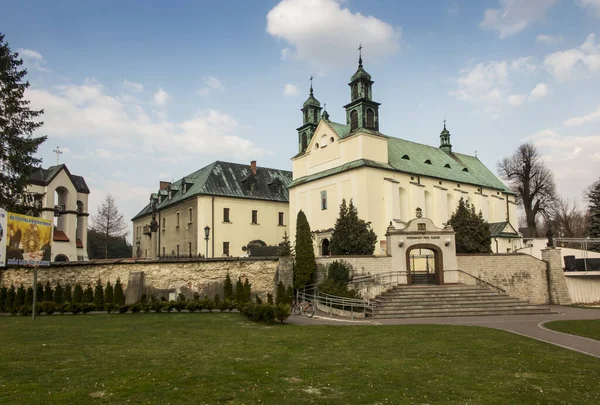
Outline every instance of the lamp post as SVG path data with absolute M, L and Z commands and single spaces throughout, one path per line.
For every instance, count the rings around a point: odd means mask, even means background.
M 139 260 L 140 256 L 140 242 L 139 239 L 136 243 L 137 251 L 137 257 Z
M 207 226 L 204 228 L 205 236 L 206 246 L 205 257 L 208 258 L 208 244 L 210 232 L 210 228 L 211 227 Z

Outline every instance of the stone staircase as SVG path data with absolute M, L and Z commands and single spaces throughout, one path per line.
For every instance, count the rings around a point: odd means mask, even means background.
M 510 297 L 493 289 L 476 286 L 457 284 L 459 285 L 428 285 L 398 286 L 379 296 L 374 299 L 375 307 L 370 315 L 375 318 L 414 318 L 437 317 L 486 316 L 493 315 L 521 315 L 544 314 L 552 313 L 549 307 L 534 305 L 522 300 Z

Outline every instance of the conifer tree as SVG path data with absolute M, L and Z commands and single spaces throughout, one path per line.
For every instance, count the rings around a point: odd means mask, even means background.
M 371 228 L 371 223 L 363 220 L 359 218 L 357 209 L 351 199 L 348 207 L 344 198 L 340 206 L 340 212 L 335 224 L 330 243 L 329 248 L 333 255 L 373 255 L 377 238 L 375 233 Z
M 236 283 L 235 294 L 235 301 L 239 304 L 244 303 L 244 289 L 243 284 L 240 277 L 238 277 L 238 279 Z
M 83 289 L 82 287 L 79 283 L 75 285 L 73 292 L 73 302 L 78 304 L 83 302 Z
M 63 294 L 64 290 L 60 282 L 57 282 L 57 284 L 54 291 L 54 301 L 57 305 L 61 305 L 63 302 Z
M 21 69 L 23 61 L 18 54 L 12 52 L 7 42 L 4 41 L 4 35 L 0 34 L 0 161 L 4 166 L 0 173 L 0 206 L 11 212 L 24 213 L 37 210 L 30 194 L 26 192 L 30 176 L 41 163 L 41 159 L 35 156 L 39 146 L 45 141 L 46 137 L 32 137 L 33 132 L 44 124 L 38 118 L 43 114 L 43 110 L 31 110 L 30 101 L 25 96 L 25 91 L 29 86 L 29 82 L 24 80 L 27 73 L 27 69 Z
M 8 290 L 6 299 L 5 304 L 5 310 L 6 312 L 10 312 L 13 310 L 15 302 L 16 296 L 16 291 L 14 285 L 11 284 L 10 288 Z
M 40 302 L 43 301 L 44 294 L 44 290 L 43 286 L 41 282 L 38 282 L 36 288 L 36 302 Z
M 481 212 L 476 215 L 475 208 L 469 202 L 461 198 L 455 211 L 448 222 L 453 228 L 456 234 L 456 253 L 491 253 L 490 240 L 490 232 L 488 223 L 483 218 Z
M 63 303 L 69 303 L 73 301 L 72 294 L 72 289 L 70 284 L 67 284 L 63 290 L 63 297 L 62 299 Z
M 3 285 L 0 289 L 0 312 L 6 312 L 6 308 L 5 307 L 8 290 L 8 288 L 4 286 Z
M 233 288 L 232 282 L 229 273 L 227 273 L 224 284 L 223 288 L 224 290 L 224 299 L 226 300 L 230 300 L 230 301 L 234 299 Z
M 53 301 L 53 290 L 51 286 L 49 281 L 47 281 L 44 287 L 43 297 L 43 301 Z
M 294 255 L 293 254 L 293 249 L 286 230 L 285 230 L 282 242 L 279 244 L 278 251 L 278 256 L 282 257 L 286 257 Z
M 242 302 L 250 302 L 251 300 L 251 285 L 249 282 L 248 278 L 246 278 L 244 283 L 243 285 L 244 297 L 244 301 Z
M 99 311 L 103 309 L 104 307 L 104 290 L 100 279 L 98 279 L 95 288 L 93 301 L 97 310 Z
M 125 298 L 122 285 L 122 284 L 119 277 L 117 279 L 114 286 L 114 297 L 113 301 L 114 305 L 118 306 L 122 306 L 125 305 Z
M 600 238 L 600 178 L 590 187 L 586 193 L 586 197 L 589 203 L 589 215 L 590 219 L 588 231 L 588 236 L 591 238 Z M 589 249 L 600 252 L 600 244 L 590 244 Z
M 22 283 L 18 288 L 16 292 L 14 307 L 18 309 L 19 308 L 25 304 L 25 297 L 26 291 Z
M 275 304 L 283 304 L 287 302 L 285 298 L 286 296 L 286 289 L 282 281 L 280 281 L 277 286 L 275 301 Z
M 296 261 L 294 269 L 294 278 L 296 288 L 301 288 L 310 283 L 313 279 L 316 266 L 311 230 L 305 214 L 301 209 L 297 214 L 296 233 L 295 243 Z
M 83 294 L 82 302 L 85 303 L 92 303 L 94 299 L 93 289 L 92 289 L 91 285 L 88 284 L 88 285 L 84 291 Z
M 291 305 L 291 304 L 294 298 L 294 290 L 291 285 L 287 285 L 289 286 L 286 289 L 286 298 L 285 296 L 286 301 L 283 302 Z
M 104 298 L 105 306 L 109 304 L 113 305 L 114 299 L 114 290 L 112 284 L 108 281 L 105 288 L 104 293 Z
M 30 286 L 29 286 L 26 291 L 25 298 L 25 304 L 29 306 L 32 306 L 33 304 L 33 288 Z

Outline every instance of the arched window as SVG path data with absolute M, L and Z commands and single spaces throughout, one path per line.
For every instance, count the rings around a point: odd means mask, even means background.
M 304 112 L 304 119 L 305 123 L 308 122 L 309 117 L 309 113 L 307 108 Z
M 313 119 L 316 124 L 318 121 L 318 111 L 316 108 L 313 112 Z
M 305 132 L 304 134 L 303 132 L 301 141 L 302 145 L 302 152 L 304 152 L 306 150 L 307 146 L 307 136 Z
M 352 88 L 352 99 L 354 100 L 358 98 L 358 86 L 356 83 Z
M 367 128 L 374 129 L 375 129 L 374 117 L 374 113 L 372 109 L 367 109 L 366 117 L 367 121 Z
M 351 130 L 354 130 L 358 128 L 358 112 L 355 110 L 353 110 L 350 115 L 351 126 Z

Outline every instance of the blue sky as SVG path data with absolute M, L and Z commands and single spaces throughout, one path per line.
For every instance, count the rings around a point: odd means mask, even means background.
M 112 193 L 127 219 L 135 215 L 161 180 L 175 180 L 217 159 L 245 163 L 256 158 L 259 166 L 291 169 L 290 157 L 297 152 L 297 128 L 301 123 L 300 107 L 308 95 L 309 77 L 313 74 L 315 94 L 336 122 L 345 121 L 343 106 L 349 101 L 348 80 L 357 68 L 357 45 L 362 42 L 365 69 L 374 77 L 373 98 L 380 103 L 380 130 L 386 134 L 437 146 L 443 120 L 447 119 L 455 151 L 475 154 L 495 172 L 496 162 L 514 151 L 522 141 L 534 141 L 555 173 L 559 194 L 581 203 L 582 190 L 598 178 L 600 163 L 600 0 L 446 0 L 418 2 L 335 0 L 231 1 L 215 2 L 181 1 L 43 2 L 3 2 L 0 28 L 13 50 L 21 52 L 32 84 L 27 96 L 35 107 L 45 109 L 43 133 L 49 138 L 39 151 L 44 167 L 57 163 L 52 151 L 58 144 L 65 153 L 60 157 L 73 173 L 84 175 L 91 189 L 90 210 L 93 214 L 106 193 Z

